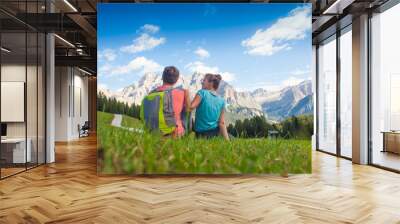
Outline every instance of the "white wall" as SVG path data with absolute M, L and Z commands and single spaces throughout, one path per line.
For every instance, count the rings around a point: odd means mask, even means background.
M 55 70 L 55 128 L 55 141 L 68 141 L 69 126 L 68 122 L 69 112 L 69 94 L 68 96 L 69 90 L 70 81 L 69 72 L 69 68 L 65 67 L 56 67 Z
M 350 158 L 352 157 L 352 32 L 351 30 L 341 35 L 340 40 L 340 122 L 341 132 L 340 130 L 341 155 Z
M 313 126 L 312 145 L 312 150 L 316 150 L 317 146 L 316 145 L 316 132 L 317 126 L 316 122 L 317 118 L 316 110 L 317 104 L 316 106 L 317 101 L 316 100 L 317 86 L 316 62 L 317 53 L 316 51 L 316 47 L 314 44 L 312 47 L 312 64 L 311 68 L 312 72 L 312 82 L 313 100 L 313 118 L 314 116 L 313 122 Z
M 73 119 L 71 120 L 71 124 L 72 128 L 71 133 L 73 136 L 78 137 L 79 133 L 78 132 L 78 127 L 77 129 L 78 124 L 83 125 L 85 121 L 88 121 L 88 79 L 89 78 L 79 75 L 83 73 L 79 73 L 77 76 L 75 72 L 74 78 L 74 84 L 73 82 L 74 88 L 74 96 L 72 96 L 74 100 L 74 106 L 72 116 L 73 114 Z M 76 72 L 77 70 L 74 71 Z
M 367 164 L 368 160 L 368 40 L 367 36 L 368 30 L 368 15 L 364 14 L 353 19 L 352 28 L 352 144 L 352 162 L 360 164 Z
M 53 33 L 47 33 L 46 36 L 46 75 L 45 79 L 46 85 L 46 128 L 46 163 L 55 162 L 55 38 Z M 49 12 L 54 12 L 54 4 L 50 1 L 46 1 L 46 7 Z
M 55 107 L 55 120 L 56 126 L 55 141 L 70 141 L 79 138 L 78 125 L 83 125 L 88 119 L 88 78 L 76 68 L 68 67 L 56 67 L 56 76 Z

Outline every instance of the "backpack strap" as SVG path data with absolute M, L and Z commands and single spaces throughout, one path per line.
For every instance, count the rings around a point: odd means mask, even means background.
M 157 87 L 150 91 L 149 94 L 151 93 L 160 92 L 164 92 L 171 91 L 175 89 L 184 90 L 181 84 L 180 86 L 174 87 L 170 87 L 163 90 L 159 90 L 160 87 Z

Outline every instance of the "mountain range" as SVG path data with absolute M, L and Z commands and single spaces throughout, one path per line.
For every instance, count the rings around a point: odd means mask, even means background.
M 310 80 L 305 80 L 297 85 L 285 87 L 277 91 L 270 91 L 262 88 L 251 91 L 237 91 L 233 86 L 226 82 L 222 81 L 217 91 L 220 96 L 223 96 L 226 101 L 227 117 L 228 123 L 238 119 L 242 119 L 249 117 L 263 115 L 270 121 L 279 121 L 288 117 L 304 114 L 310 114 L 313 112 L 312 87 Z M 142 76 L 140 80 L 117 91 L 112 91 L 102 88 L 97 89 L 108 97 L 113 97 L 120 101 L 130 104 L 135 104 L 139 105 L 144 97 L 152 90 L 162 84 L 161 76 L 154 73 L 147 73 Z M 201 88 L 201 81 L 205 74 L 195 73 L 189 76 L 182 76 L 176 85 L 180 85 L 189 89 L 191 97 Z
M 311 80 L 306 80 L 296 85 L 284 87 L 283 89 L 276 91 L 268 91 L 264 89 L 257 89 L 252 92 L 252 95 L 255 99 L 262 107 L 263 112 L 267 114 L 268 118 L 271 120 L 281 120 L 288 117 L 300 115 L 305 114 L 312 114 L 313 112 L 312 84 Z

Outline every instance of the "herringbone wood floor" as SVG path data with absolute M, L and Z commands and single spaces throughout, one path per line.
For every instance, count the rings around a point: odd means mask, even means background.
M 173 223 L 381 223 L 400 223 L 400 175 L 381 170 L 373 167 L 353 165 L 348 161 L 318 152 L 313 154 L 313 175 L 295 175 L 288 178 L 276 176 L 245 176 L 215 177 L 206 176 L 178 177 L 100 177 L 96 176 L 96 139 L 92 137 L 68 144 L 58 144 L 56 152 L 57 163 L 40 167 L 10 178 L 0 181 L 0 223 Z

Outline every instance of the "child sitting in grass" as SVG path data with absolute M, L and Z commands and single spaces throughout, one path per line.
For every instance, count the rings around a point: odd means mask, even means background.
M 188 89 L 178 88 L 174 86 L 178 81 L 180 76 L 179 71 L 175 66 L 169 66 L 164 69 L 162 77 L 163 84 L 155 89 L 158 91 L 164 91 L 172 88 L 172 101 L 174 116 L 176 123 L 176 127 L 172 134 L 172 137 L 177 138 L 181 137 L 185 134 L 185 130 L 184 125 L 182 119 L 182 114 L 185 113 L 185 108 L 189 108 L 189 102 L 190 104 L 189 95 Z
M 191 103 L 190 108 L 191 110 L 196 109 L 195 118 L 194 130 L 196 134 L 196 137 L 202 137 L 209 138 L 218 136 L 220 133 L 226 140 L 230 140 L 229 139 L 228 133 L 226 128 L 224 115 L 225 101 L 222 97 L 218 96 L 217 92 L 220 82 L 222 78 L 221 75 L 216 74 L 206 74 L 202 82 L 202 89 L 198 91 L 196 95 Z

